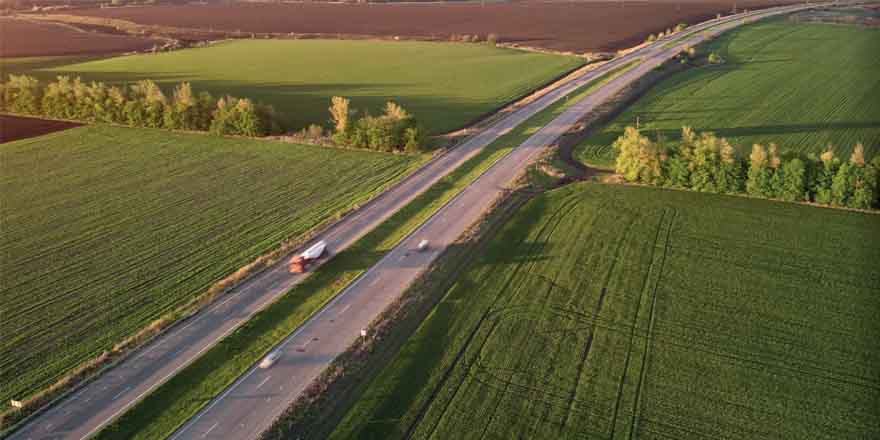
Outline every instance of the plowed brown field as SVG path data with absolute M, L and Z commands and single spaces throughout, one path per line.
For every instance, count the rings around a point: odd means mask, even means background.
M 69 122 L 5 115 L 0 114 L 0 143 L 3 143 L 42 135 L 79 126 L 80 124 Z
M 41 23 L 24 20 L 8 18 L 0 18 L 0 57 L 19 57 L 94 54 L 134 51 L 151 48 L 157 42 L 151 39 L 125 35 L 117 35 L 94 32 L 81 31 L 69 26 L 49 23 Z
M 452 34 L 498 34 L 500 40 L 549 49 L 579 52 L 608 51 L 629 47 L 643 41 L 648 34 L 658 32 L 681 22 L 695 23 L 714 16 L 720 12 L 730 12 L 734 4 L 739 8 L 756 8 L 789 3 L 781 0 L 661 0 L 648 2 L 539 2 L 495 3 L 482 6 L 478 3 L 456 4 L 328 4 L 324 3 L 151 6 L 77 10 L 74 14 L 127 20 L 142 24 L 254 33 L 300 33 L 447 38 Z

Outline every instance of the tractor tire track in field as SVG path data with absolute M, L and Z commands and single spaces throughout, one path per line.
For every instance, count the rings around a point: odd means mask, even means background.
M 547 233 L 547 241 L 571 212 L 577 208 L 580 202 L 579 197 L 572 197 L 554 213 L 556 221 L 552 228 Z M 543 304 L 546 306 L 550 299 L 552 292 L 556 289 L 567 289 L 558 283 L 559 271 L 557 271 L 552 280 L 548 277 L 538 274 L 539 279 L 548 283 L 548 288 L 546 289 Z M 513 384 L 521 389 L 525 389 L 531 391 L 540 391 L 514 382 L 514 376 L 517 372 L 516 369 L 509 369 L 509 378 L 506 380 L 502 380 L 503 388 L 498 389 L 501 393 L 501 397 L 509 392 L 510 386 Z M 489 430 L 501 404 L 495 405 L 490 416 L 486 422 L 479 439 L 485 438 Z M 529 346 L 528 342 L 534 336 L 534 332 L 529 332 L 528 339 L 523 342 L 523 347 Z M 475 362 L 479 363 L 479 353 L 483 350 L 482 346 L 477 355 Z M 528 308 L 531 304 L 524 304 L 520 307 Z M 511 302 L 515 299 L 516 294 L 507 301 Z M 557 349 L 554 359 L 558 356 L 559 350 Z M 533 275 L 530 270 L 526 275 L 531 276 Z M 491 335 L 486 337 L 486 341 L 490 340 Z M 498 322 L 502 321 L 500 312 Z M 553 404 L 541 401 L 549 406 Z M 472 379 L 481 383 L 483 382 L 478 379 Z M 484 371 L 489 369 L 481 366 Z
M 616 427 L 624 386 L 629 369 L 630 361 L 638 322 L 638 318 L 644 293 L 648 286 L 649 280 L 654 267 L 654 257 L 662 228 L 666 215 L 665 208 L 661 213 L 659 221 L 656 229 L 654 242 L 651 248 L 650 265 L 645 275 L 642 288 L 639 296 L 630 331 L 628 348 L 624 363 L 624 366 L 618 386 L 617 396 L 612 414 L 611 427 L 609 438 L 613 440 L 616 432 Z
M 617 241 L 611 264 L 606 273 L 603 281 L 599 297 L 594 312 L 594 317 L 577 371 L 576 379 L 569 398 L 568 409 L 562 427 L 567 426 L 570 420 L 575 399 L 578 390 L 585 365 L 587 361 L 597 327 L 597 323 L 602 309 L 610 280 L 620 256 L 621 250 L 637 217 L 633 215 Z
M 652 300 L 649 312 L 649 321 L 648 330 L 645 339 L 643 357 L 640 370 L 640 376 L 636 386 L 636 393 L 629 435 L 629 439 L 633 439 L 633 434 L 637 428 L 641 410 L 640 404 L 641 400 L 641 390 L 647 375 L 649 355 L 651 348 L 652 335 L 655 321 L 655 313 L 657 298 L 657 291 L 660 285 L 663 275 L 663 271 L 668 253 L 671 239 L 672 229 L 674 225 L 677 214 L 676 210 L 672 209 L 672 214 L 667 227 L 663 253 L 660 262 L 658 275 L 652 290 Z
M 421 407 L 405 433 L 404 438 L 412 438 L 415 431 L 419 426 L 446 383 L 454 373 L 456 368 L 464 357 L 474 338 L 479 331 L 488 316 L 500 314 L 503 309 L 495 309 L 495 305 L 502 298 L 499 296 L 493 300 L 470 334 L 450 365 Z M 577 204 L 577 198 L 573 197 L 562 206 L 541 228 L 536 237 L 541 237 L 548 228 L 554 229 L 561 220 L 560 212 L 573 201 Z M 447 411 L 449 405 L 459 390 L 462 384 L 460 381 L 436 422 L 430 429 L 426 438 L 431 437 L 442 419 L 442 415 Z M 502 291 L 507 291 L 525 265 L 518 265 L 516 271 L 508 279 Z M 535 255 L 536 249 L 547 245 L 536 241 L 529 246 L 529 250 L 525 255 Z M 496 319 L 486 338 L 480 346 L 480 351 L 499 321 Z M 575 208 L 570 207 L 565 213 Z M 552 222 L 554 228 L 549 228 Z M 465 368 L 469 369 L 469 365 Z

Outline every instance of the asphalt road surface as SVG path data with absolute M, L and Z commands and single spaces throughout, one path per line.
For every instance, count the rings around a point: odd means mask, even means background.
M 415 280 L 442 251 L 478 220 L 531 163 L 582 117 L 609 99 L 624 87 L 680 52 L 683 46 L 692 44 L 706 36 L 700 35 L 667 49 L 663 48 L 668 41 L 646 54 L 643 62 L 584 98 L 532 136 L 483 175 L 412 234 L 278 347 L 281 357 L 268 368 L 254 367 L 173 435 L 172 440 L 195 439 L 251 439 L 259 436 L 335 358 L 361 337 L 361 332 Z M 425 238 L 432 244 L 427 251 L 419 252 L 416 245 Z M 723 31 L 725 27 L 713 28 L 713 32 Z
M 281 357 L 271 368 L 252 368 L 175 434 L 173 438 L 253 438 L 266 428 L 333 359 L 360 337 L 360 332 L 418 276 L 439 253 L 485 212 L 515 178 L 550 144 L 579 119 L 628 84 L 704 36 L 697 32 L 706 28 L 718 32 L 741 22 L 741 17 L 710 21 L 690 28 L 694 36 L 668 49 L 663 48 L 673 40 L 663 40 L 608 63 L 569 82 L 504 117 L 458 147 L 432 161 L 387 191 L 333 225 L 316 239 L 326 241 L 329 256 L 345 249 L 493 141 L 565 95 L 617 67 L 638 58 L 645 59 L 641 64 L 598 89 L 539 131 L 483 175 L 280 345 Z M 81 439 L 93 435 L 263 308 L 285 293 L 309 274 L 289 274 L 283 261 L 245 282 L 194 316 L 174 327 L 114 367 L 63 399 L 48 410 L 32 419 L 11 435 L 9 439 Z M 430 239 L 431 247 L 422 254 L 413 250 L 422 238 Z M 751 17 L 787 11 L 776 9 L 751 13 Z

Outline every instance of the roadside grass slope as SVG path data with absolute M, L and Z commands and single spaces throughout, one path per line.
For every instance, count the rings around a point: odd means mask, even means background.
M 560 100 L 536 114 L 493 142 L 347 249 L 337 254 L 303 282 L 294 286 L 288 293 L 258 313 L 246 323 L 146 397 L 98 434 L 97 439 L 151 439 L 168 437 L 238 378 L 274 347 L 379 260 L 405 237 L 423 223 L 482 174 L 541 128 L 593 91 L 601 84 L 614 78 L 636 64 L 631 62 L 568 94 L 568 99 Z
M 505 225 L 470 270 L 461 276 L 392 362 L 377 375 L 331 438 L 339 439 L 452 438 L 562 438 L 645 439 L 738 438 L 765 439 L 874 438 L 880 436 L 875 414 L 880 388 L 876 370 L 880 357 L 875 341 L 880 330 L 875 314 L 880 306 L 880 252 L 875 244 L 880 237 L 880 216 L 760 200 L 638 187 L 575 184 L 534 198 Z
M 700 49 L 701 53 L 718 52 L 727 62 L 723 65 L 692 68 L 665 79 L 608 124 L 596 130 L 577 147 L 576 156 L 585 163 L 600 166 L 611 166 L 615 156 L 611 145 L 627 125 L 639 124 L 645 134 L 655 138 L 658 134 L 669 140 L 679 139 L 682 125 L 688 125 L 699 131 L 714 131 L 717 135 L 728 138 L 740 151 L 748 153 L 752 144 L 776 142 L 784 151 L 821 152 L 831 143 L 842 157 L 847 157 L 857 142 L 864 142 L 869 157 L 880 152 L 880 43 L 880 29 L 826 24 L 797 24 L 781 19 L 774 19 L 730 31 Z
M 275 142 L 224 138 L 97 125 L 5 144 L 0 149 L 0 204 L 2 208 L 0 295 L 4 315 L 0 325 L 0 401 L 22 399 L 46 386 L 82 362 L 92 358 L 159 317 L 194 298 L 216 282 L 290 238 L 294 239 L 376 194 L 415 168 L 423 157 L 311 147 Z
M 133 55 L 30 71 L 33 75 L 47 79 L 60 75 L 79 75 L 86 79 L 117 83 L 153 79 L 169 92 L 175 83 L 190 81 L 195 90 L 207 90 L 216 96 L 230 94 L 274 105 L 295 129 L 312 123 L 328 125 L 330 98 L 335 95 L 351 97 L 353 107 L 379 114 L 387 100 L 396 100 L 436 134 L 457 129 L 583 64 L 581 58 L 535 53 L 491 47 L 484 44 L 323 40 L 239 40 L 218 43 L 209 47 L 182 50 L 154 55 Z

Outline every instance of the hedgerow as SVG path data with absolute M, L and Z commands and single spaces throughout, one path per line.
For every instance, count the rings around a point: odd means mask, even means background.
M 835 156 L 832 145 L 819 156 L 812 154 L 781 153 L 777 145 L 772 143 L 766 148 L 760 144 L 754 144 L 747 160 L 739 156 L 730 142 L 709 132 L 698 134 L 689 127 L 683 127 L 680 142 L 655 141 L 643 136 L 637 128 L 629 126 L 613 145 L 617 154 L 615 169 L 626 181 L 705 192 L 729 194 L 745 193 L 754 197 L 800 202 L 808 202 L 860 209 L 878 208 L 878 172 L 880 168 L 880 155 L 870 162 L 866 162 L 863 144 L 857 144 L 848 160 L 844 161 Z
M 102 82 L 85 83 L 78 77 L 58 76 L 56 80 L 43 85 L 35 78 L 24 75 L 10 75 L 8 81 L 0 84 L 0 111 L 28 115 L 87 122 L 104 122 L 139 127 L 200 131 L 208 131 L 218 135 L 263 136 L 282 133 L 283 129 L 279 116 L 271 106 L 254 103 L 250 99 L 227 96 L 215 100 L 207 91 L 195 95 L 189 83 L 181 83 L 175 88 L 172 97 L 167 97 L 153 80 L 141 80 L 127 86 L 109 86 Z

